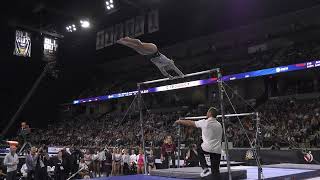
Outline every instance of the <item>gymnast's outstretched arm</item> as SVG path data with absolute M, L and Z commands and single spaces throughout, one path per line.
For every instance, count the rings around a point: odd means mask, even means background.
M 163 75 L 171 79 L 175 78 L 171 75 L 162 67 L 163 68 L 159 68 L 159 69 Z
M 152 43 L 148 43 L 142 42 L 138 39 L 131 38 L 129 37 L 124 37 L 126 38 L 122 38 L 116 42 L 120 44 L 121 44 L 130 48 L 131 48 L 137 52 L 142 55 L 148 55 L 156 53 L 158 50 L 157 46 L 156 45 Z

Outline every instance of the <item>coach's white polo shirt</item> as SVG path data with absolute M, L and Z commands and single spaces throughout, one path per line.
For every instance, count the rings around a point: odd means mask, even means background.
M 201 128 L 202 132 L 202 138 L 203 142 L 201 145 L 202 149 L 206 152 L 213 153 L 221 154 L 221 150 L 222 132 L 222 127 L 220 123 L 214 118 L 213 119 L 212 117 L 207 119 L 196 121 L 195 124 L 197 128 Z

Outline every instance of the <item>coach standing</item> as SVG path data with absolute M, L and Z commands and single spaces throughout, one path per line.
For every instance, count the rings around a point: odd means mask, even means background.
M 203 168 L 203 172 L 200 174 L 202 178 L 211 174 L 212 171 L 213 176 L 218 179 L 220 178 L 220 173 L 219 169 L 220 167 L 221 151 L 222 131 L 222 127 L 220 123 L 216 120 L 217 112 L 217 110 L 213 107 L 209 108 L 209 109 L 207 113 L 207 119 L 201 120 L 195 122 L 190 120 L 178 120 L 174 123 L 198 128 L 201 128 L 202 132 L 202 139 L 203 141 L 200 147 L 198 147 L 198 154 L 201 166 Z M 210 156 L 211 166 L 211 173 L 210 170 L 206 162 L 205 158 L 205 154 L 209 154 Z
M 18 162 L 19 164 L 19 159 L 17 154 L 16 153 L 16 147 L 14 146 L 10 146 L 10 153 L 7 154 L 4 159 L 4 164 L 7 168 L 7 180 L 16 180 L 17 168 Z

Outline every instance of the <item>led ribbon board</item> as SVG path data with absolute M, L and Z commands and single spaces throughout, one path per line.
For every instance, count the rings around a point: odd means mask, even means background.
M 276 74 L 293 71 L 303 70 L 308 69 L 315 68 L 320 66 L 320 60 L 317 60 L 313 61 L 284 66 L 282 66 L 271 68 L 241 73 L 230 75 L 223 76 L 222 79 L 224 81 L 229 81 L 243 79 L 263 76 Z M 217 78 L 212 78 L 208 79 L 198 80 L 187 82 L 155 87 L 143 90 L 141 90 L 141 94 L 150 93 L 161 92 L 180 89 L 199 86 L 212 84 L 217 82 Z M 108 95 L 90 98 L 75 100 L 74 99 L 73 104 L 78 104 L 82 103 L 102 101 L 136 95 L 139 91 L 130 91 L 132 92 L 127 92 Z

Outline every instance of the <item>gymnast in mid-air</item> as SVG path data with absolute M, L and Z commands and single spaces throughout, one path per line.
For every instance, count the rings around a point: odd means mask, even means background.
M 130 48 L 131 48 L 140 54 L 146 57 L 152 61 L 159 69 L 163 75 L 170 79 L 174 79 L 176 77 L 180 77 L 180 78 L 184 77 L 184 74 L 175 66 L 174 61 L 168 58 L 164 55 L 160 53 L 156 45 L 152 43 L 146 43 L 142 42 L 138 39 L 134 39 L 129 37 L 125 37 L 117 41 L 117 43 L 121 44 Z M 177 75 L 178 76 L 174 76 L 168 73 L 169 69 L 170 70 L 174 71 Z

